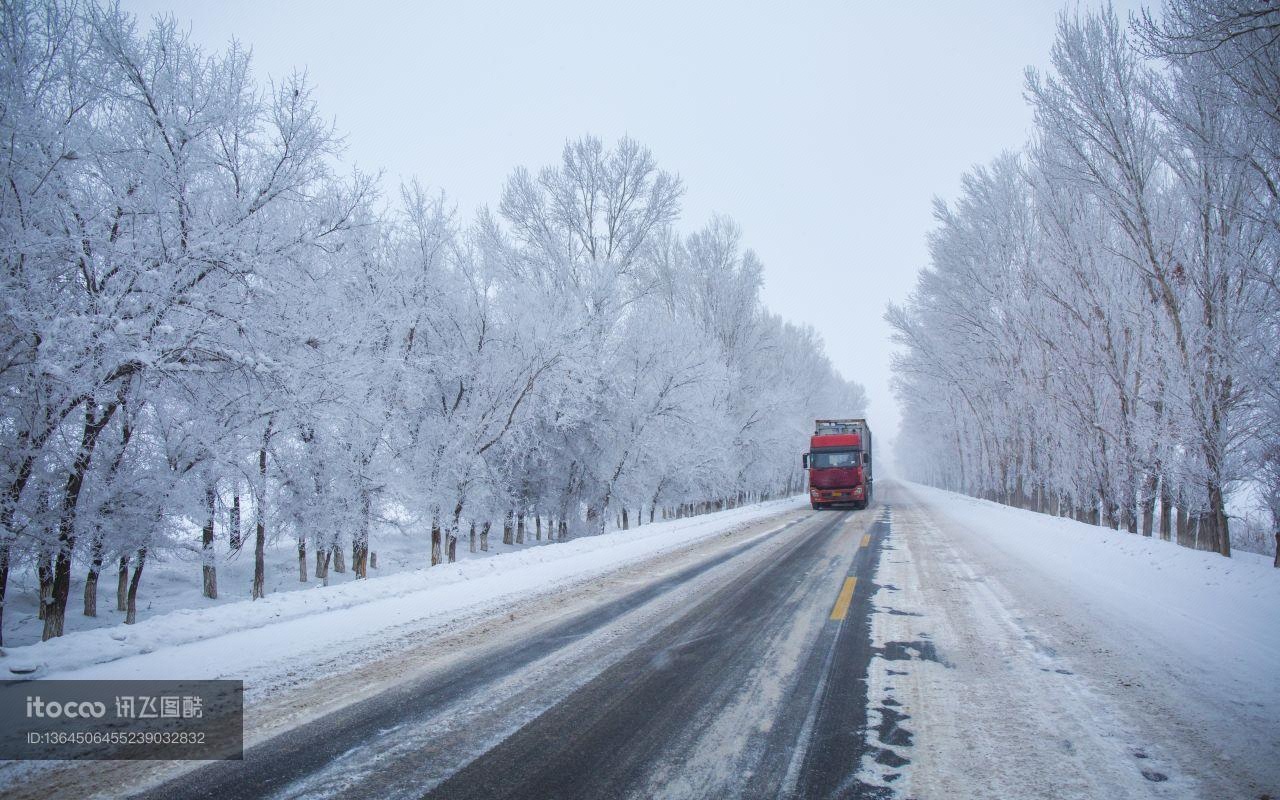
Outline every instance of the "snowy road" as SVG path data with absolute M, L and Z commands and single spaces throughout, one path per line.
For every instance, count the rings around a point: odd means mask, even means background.
M 922 487 L 894 486 L 891 530 L 879 564 L 872 630 L 875 651 L 869 678 L 870 720 L 862 781 L 893 788 L 898 796 L 926 798 L 1272 798 L 1280 796 L 1280 574 L 1263 558 L 1242 552 L 1232 559 Z
M 185 774 L 78 771 L 56 783 L 28 784 L 32 797 L 84 796 L 88 781 L 103 796 L 148 782 L 148 797 L 856 797 L 1125 798 L 1274 797 L 1280 782 L 1280 692 L 1273 681 L 1280 658 L 1280 591 L 1270 566 L 1245 554 L 1231 559 L 919 487 L 884 483 L 879 504 L 864 512 L 811 512 L 790 507 L 684 549 L 511 607 L 510 612 L 310 685 L 316 703 L 347 690 L 359 699 L 331 712 L 300 715 L 277 735 L 255 737 L 242 762 L 209 763 Z M 309 703 L 305 685 L 291 701 L 296 711 Z
M 152 791 L 154 797 L 308 797 L 345 795 L 469 797 L 739 796 L 826 795 L 851 778 L 863 745 L 856 723 L 867 707 L 859 678 L 866 672 L 870 585 L 877 530 L 874 511 L 808 514 L 769 538 L 748 540 L 601 604 L 542 625 L 436 675 L 403 686 L 249 750 L 243 763 L 215 763 Z

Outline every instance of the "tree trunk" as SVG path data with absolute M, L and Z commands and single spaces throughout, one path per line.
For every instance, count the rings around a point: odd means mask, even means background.
M 524 512 L 520 512 L 517 517 L 516 534 L 515 544 L 523 545 L 525 541 L 525 516 Z
M 52 601 L 53 575 L 53 564 L 51 552 L 47 547 L 42 545 L 37 557 L 37 572 L 39 592 L 38 619 L 44 620 Z
M 3 647 L 3 619 L 4 603 L 7 590 L 7 584 L 10 562 L 11 543 L 6 540 L 0 543 L 0 647 Z
M 629 530 L 629 517 L 627 508 L 624 506 L 621 510 L 621 524 L 620 526 L 622 530 Z
M 84 588 L 84 616 L 89 617 L 96 617 L 96 607 L 98 580 L 99 572 L 91 567 L 86 577 Z
M 504 517 L 504 522 L 502 543 L 505 545 L 514 545 L 514 512 L 509 510 Z
M 352 550 L 352 571 L 358 580 L 367 576 L 367 560 L 364 553 L 367 553 L 367 547 L 362 551 L 357 539 L 353 539 Z
M 357 577 L 362 579 L 367 577 L 369 545 L 369 535 L 371 508 L 370 491 L 364 490 L 361 493 L 361 519 L 353 540 L 353 570 Z
M 1170 541 L 1171 531 L 1172 493 L 1169 488 L 1167 478 L 1163 477 L 1160 480 L 1160 504 L 1159 535 L 1162 540 L 1166 541 Z
M 338 543 L 334 543 L 332 547 L 332 562 L 334 572 L 342 574 L 346 572 L 345 558 L 343 549 Z
M 489 549 L 489 534 L 491 527 L 491 522 L 487 521 L 483 523 L 480 535 L 480 550 L 486 553 Z
M 18 441 L 28 445 L 28 454 L 20 460 L 11 480 L 0 502 L 0 574 L 3 578 L 0 582 L 0 645 L 3 644 L 2 630 L 3 605 L 7 592 L 7 580 L 12 557 L 12 539 L 8 538 L 9 532 L 13 530 L 13 520 L 19 501 L 32 473 L 35 462 L 34 454 L 56 429 L 57 425 L 49 425 L 33 439 L 26 431 L 19 434 Z
M 535 515 L 535 539 L 538 543 L 542 541 L 542 521 L 540 515 Z
M 442 532 L 438 512 L 433 514 L 431 529 L 431 566 L 439 565 L 443 561 L 442 540 Z
M 1129 467 L 1126 472 L 1118 503 L 1121 507 L 1120 516 L 1122 527 L 1130 533 L 1138 534 L 1140 529 L 1140 502 L 1138 480 L 1135 470 Z M 1132 452 L 1128 443 L 1129 434 L 1125 433 L 1126 453 Z
M 470 524 L 469 537 L 469 553 L 477 553 L 477 535 L 476 524 L 473 520 Z
M 91 546 L 91 561 L 85 582 L 83 602 L 83 612 L 85 617 L 96 617 L 97 592 L 99 576 L 104 558 L 104 544 L 102 535 L 99 533 L 94 536 Z
M 76 542 L 75 526 L 79 499 L 99 436 L 111 419 L 124 396 L 123 388 L 117 399 L 97 413 L 97 403 L 91 400 L 85 402 L 85 417 L 80 445 L 64 485 L 58 525 L 58 545 L 54 563 L 50 602 L 45 614 L 42 641 L 62 636 L 71 580 L 72 557 Z
M 357 579 L 362 579 L 367 577 L 367 555 L 368 551 L 367 544 L 362 547 L 357 540 L 353 540 L 352 561 L 352 571 Z
M 132 624 L 136 623 L 137 597 L 137 592 L 147 553 L 147 547 L 141 547 L 137 552 L 137 558 L 128 590 L 126 615 L 125 624 Z
M 267 449 L 272 433 L 272 421 L 269 419 L 264 432 L 264 438 L 259 451 L 259 480 L 255 500 L 255 565 L 251 599 L 265 598 L 265 505 L 267 462 Z
M 1154 528 L 1155 506 L 1157 494 L 1157 475 L 1153 472 L 1147 476 L 1144 482 L 1141 499 L 1142 533 L 1143 537 L 1152 537 Z
M 1196 528 L 1195 545 L 1197 549 L 1212 552 L 1216 552 L 1219 546 L 1216 519 L 1211 511 L 1204 511 L 1197 515 L 1195 522 Z
M 127 611 L 127 595 L 130 557 L 127 555 L 122 555 L 119 560 L 118 573 L 117 602 L 117 610 L 121 612 Z
M 229 541 L 230 550 L 237 551 L 242 547 L 241 519 L 241 510 L 240 497 L 237 491 L 233 496 L 232 505 L 230 510 Z
M 101 524 L 95 524 L 90 546 L 90 566 L 85 582 L 83 603 L 85 616 L 96 617 L 96 610 L 99 578 L 104 560 L 104 546 L 105 532 Z M 120 447 L 108 469 L 108 482 L 116 476 L 122 463 L 132 436 L 132 428 L 125 414 L 122 419 Z
M 1176 510 L 1176 541 L 1178 545 L 1186 547 L 1194 547 L 1194 539 L 1190 534 L 1190 524 L 1189 515 L 1185 505 L 1185 501 L 1179 498 Z
M 206 515 L 205 524 L 202 531 L 202 554 L 203 594 L 206 598 L 217 599 L 217 589 L 216 566 L 214 556 L 214 546 L 216 503 L 216 487 L 212 484 L 207 486 L 205 495 L 206 505 Z
M 329 550 L 317 543 L 314 549 L 314 554 L 315 564 L 314 571 L 316 578 L 322 582 L 322 585 L 328 585 L 328 571 L 330 556 Z M 300 551 L 300 557 L 303 556 L 304 551 Z
M 459 536 L 461 515 L 464 507 L 464 502 L 461 496 L 457 501 L 451 518 L 446 540 L 446 556 L 449 563 L 456 563 L 456 547 Z
M 1219 482 L 1213 481 L 1209 488 L 1209 502 L 1215 533 L 1215 551 L 1225 557 L 1231 557 L 1231 547 L 1229 531 L 1229 519 L 1225 507 L 1225 494 Z
M 1207 523 L 1209 518 L 1206 513 L 1202 512 L 1191 519 L 1191 522 L 1194 533 L 1192 538 L 1193 542 L 1193 548 L 1201 550 L 1207 550 L 1214 549 L 1208 544 L 1212 533 L 1210 527 Z
M 255 534 L 255 564 L 252 591 L 252 599 L 260 599 L 265 597 L 265 522 L 260 507 L 256 515 Z

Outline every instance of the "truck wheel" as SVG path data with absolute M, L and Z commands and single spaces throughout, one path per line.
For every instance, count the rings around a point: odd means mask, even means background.
M 823 507 L 823 505 L 816 502 L 812 502 L 814 503 L 811 503 L 813 511 L 814 510 L 821 510 Z

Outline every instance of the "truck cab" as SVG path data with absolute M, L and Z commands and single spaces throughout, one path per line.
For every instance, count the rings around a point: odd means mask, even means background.
M 858 509 L 866 509 L 873 497 L 871 433 L 864 419 L 815 420 L 815 431 L 810 443 L 810 450 L 802 456 L 802 464 L 809 474 L 810 496 L 812 506 L 815 510 L 837 505 L 849 504 Z

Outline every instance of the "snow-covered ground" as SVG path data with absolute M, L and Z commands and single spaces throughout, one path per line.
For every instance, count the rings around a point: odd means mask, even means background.
M 149 556 L 141 578 L 136 615 L 140 622 L 182 610 L 203 610 L 250 599 L 254 565 L 252 535 L 240 550 L 230 549 L 221 519 L 214 547 L 220 597 L 212 600 L 202 595 L 202 554 L 199 547 L 199 526 L 189 525 L 189 549 L 171 549 Z M 37 616 L 38 593 L 36 571 L 30 564 L 11 570 L 5 603 L 4 638 L 9 647 L 40 642 L 44 623 Z M 430 542 L 424 534 L 413 534 L 388 525 L 371 533 L 371 549 L 377 556 L 377 567 L 369 571 L 370 577 L 384 577 L 422 569 L 430 560 Z M 327 585 L 315 577 L 315 556 L 308 541 L 307 582 L 299 579 L 296 540 L 284 535 L 267 544 L 264 555 L 266 593 L 269 598 L 280 593 L 317 590 Z M 73 573 L 65 629 L 70 632 L 121 625 L 126 614 L 116 610 L 117 564 L 108 562 L 100 578 L 96 618 L 82 615 L 84 569 L 78 565 Z M 549 539 L 535 540 L 534 519 L 529 517 L 525 544 L 503 545 L 500 526 L 491 531 L 488 552 L 469 553 L 465 529 L 456 554 L 459 563 L 553 544 Z M 358 580 L 350 569 L 340 573 L 329 569 L 327 587 L 338 586 Z M 646 525 L 632 529 L 644 534 Z M 349 545 L 344 553 L 350 563 Z
M 1260 797 L 1280 791 L 1280 573 L 1265 559 L 1245 552 L 1228 559 L 1154 540 L 1007 507 L 925 487 L 908 485 L 889 493 L 891 534 L 877 574 L 872 636 L 880 655 L 872 660 L 869 681 L 871 755 L 865 761 L 863 779 L 917 797 Z
M 903 797 L 1134 798 L 1275 797 L 1280 786 L 1280 624 L 1280 573 L 1264 558 L 1242 553 L 1233 559 L 909 484 L 885 482 L 875 516 L 890 529 L 875 579 L 867 755 L 859 778 Z M 137 624 L 74 632 L 59 640 L 11 649 L 0 669 L 35 668 L 34 676 L 69 678 L 245 678 L 251 743 L 303 721 L 318 702 L 347 703 L 405 678 L 425 652 L 444 659 L 490 637 L 509 636 L 527 610 L 534 631 L 540 617 L 579 610 L 603 591 L 611 598 L 714 551 L 762 538 L 749 560 L 763 564 L 787 538 L 773 533 L 806 512 L 803 497 L 553 545 L 535 546 L 429 569 L 412 569 L 337 586 L 271 594 L 264 602 L 230 601 L 156 615 Z M 514 703 L 513 714 L 474 748 L 482 751 L 587 680 L 689 600 L 686 593 L 634 611 L 645 623 L 626 617 L 502 684 L 456 702 L 474 712 L 477 703 Z M 4 765 L 0 785 L 60 788 L 72 797 L 90 777 L 97 787 L 154 779 L 108 762 L 93 773 L 47 765 Z M 472 718 L 450 707 L 439 712 L 458 726 Z M 512 686 L 543 692 L 529 703 Z M 728 578 L 708 572 L 707 586 Z
M 178 610 L 150 616 L 131 626 L 122 623 L 75 631 L 51 641 L 7 648 L 0 667 L 8 677 L 78 678 L 244 678 L 251 699 L 256 684 L 269 685 L 277 673 L 302 674 L 322 654 L 326 661 L 343 652 L 375 653 L 379 640 L 518 602 L 538 593 L 596 576 L 808 503 L 800 497 L 553 544 L 508 549 L 431 568 L 408 569 L 407 559 L 367 580 L 272 593 L 262 600 L 200 601 L 198 595 L 184 608 L 180 591 L 170 597 Z

